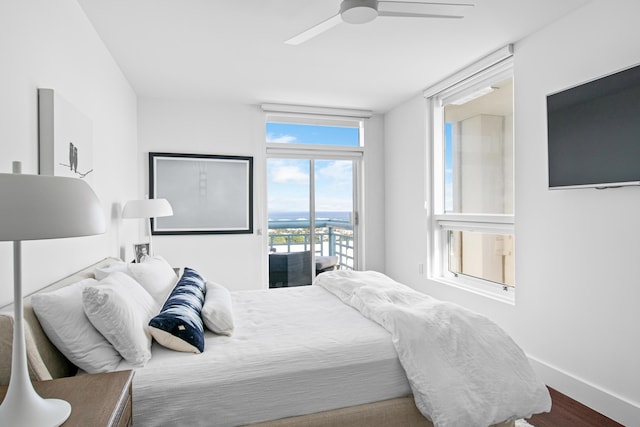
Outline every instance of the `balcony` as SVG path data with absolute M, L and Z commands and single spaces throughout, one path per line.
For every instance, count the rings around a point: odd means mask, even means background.
M 315 245 L 311 243 L 310 225 L 308 219 L 288 220 L 272 220 L 268 221 L 269 233 L 269 247 L 271 252 L 297 252 L 310 251 L 312 245 L 316 256 L 337 256 L 339 269 L 354 269 L 354 255 L 353 226 L 349 221 L 316 219 L 315 224 Z

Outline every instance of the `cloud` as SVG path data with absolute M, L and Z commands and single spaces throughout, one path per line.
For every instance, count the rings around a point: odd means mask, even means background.
M 444 208 L 446 213 L 452 213 L 453 211 L 453 184 L 450 182 L 446 182 L 445 185 L 445 192 L 444 196 L 445 198 L 444 202 L 445 204 Z
M 276 167 L 271 170 L 271 181 L 275 183 L 289 183 L 304 184 L 309 182 L 308 174 L 301 170 L 298 166 L 290 165 L 281 165 Z
M 269 195 L 268 206 L 269 211 L 305 211 L 309 209 L 309 161 L 298 159 L 282 159 L 270 158 L 268 162 Z M 351 211 L 353 206 L 352 186 L 353 182 L 352 172 L 353 168 L 351 161 L 335 160 L 317 160 L 315 164 L 316 168 L 316 211 Z
M 344 182 L 352 182 L 352 170 L 353 170 L 351 161 L 332 161 L 326 163 L 326 166 L 321 167 L 317 169 L 317 174 L 319 178 L 329 180 Z
M 353 178 L 353 167 L 351 161 L 341 161 L 324 161 L 316 163 L 316 186 L 318 199 L 336 196 L 342 199 L 350 200 L 352 198 Z
M 268 133 L 266 136 L 266 139 L 268 143 L 279 143 L 290 144 L 294 143 L 298 140 L 295 136 L 289 135 L 283 134 L 285 135 L 277 135 L 277 136 L 272 133 Z

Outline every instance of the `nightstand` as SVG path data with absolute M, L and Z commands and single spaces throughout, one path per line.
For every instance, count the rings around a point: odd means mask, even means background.
M 126 427 L 132 425 L 132 399 L 131 386 L 134 373 L 130 370 L 98 374 L 89 374 L 46 381 L 33 382 L 34 387 L 40 396 L 44 398 L 57 398 L 67 400 L 72 407 L 70 418 L 61 426 L 68 427 L 74 426 L 83 427 L 89 426 L 96 427 Z M 8 386 L 0 386 L 0 400 L 3 400 Z

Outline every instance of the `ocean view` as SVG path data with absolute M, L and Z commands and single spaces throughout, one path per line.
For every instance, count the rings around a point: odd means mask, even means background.
M 268 221 L 284 221 L 307 220 L 309 219 L 309 212 L 297 211 L 293 211 L 291 212 L 269 212 L 268 217 Z M 328 220 L 349 221 L 351 217 L 351 212 L 345 211 L 320 211 L 316 213 L 316 220 Z

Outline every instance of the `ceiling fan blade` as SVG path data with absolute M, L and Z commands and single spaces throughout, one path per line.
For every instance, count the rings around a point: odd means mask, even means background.
M 431 14 L 418 13 L 396 12 L 388 12 L 390 11 L 383 12 L 379 11 L 378 16 L 395 17 L 407 17 L 430 18 L 438 18 L 438 19 L 442 18 L 455 19 L 463 18 L 465 16 L 457 15 L 453 15 Z
M 337 14 L 326 20 L 320 23 L 285 41 L 285 44 L 294 45 L 298 45 L 311 39 L 317 36 L 342 22 L 340 14 Z
M 409 2 L 397 1 L 378 1 L 378 12 L 379 16 L 410 17 L 445 18 L 463 18 L 465 13 L 475 5 L 467 3 L 462 4 L 448 3 Z

